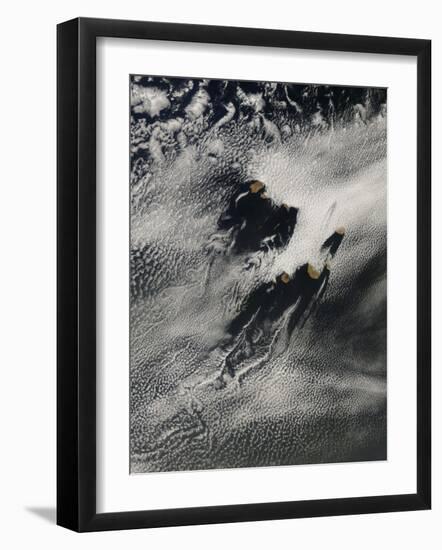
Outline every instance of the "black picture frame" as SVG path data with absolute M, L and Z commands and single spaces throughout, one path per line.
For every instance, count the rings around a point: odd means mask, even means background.
M 57 524 L 78 532 L 280 519 L 429 509 L 431 505 L 431 350 L 430 275 L 431 178 L 431 41 L 417 39 L 345 35 L 260 29 L 82 18 L 58 24 L 57 33 L 58 58 L 57 63 L 57 157 L 58 161 L 57 320 L 58 327 L 57 350 Z M 417 57 L 417 395 L 417 493 L 367 497 L 235 505 L 109 513 L 96 513 L 96 277 L 96 37 L 107 37 L 292 48 L 329 51 L 404 55 Z

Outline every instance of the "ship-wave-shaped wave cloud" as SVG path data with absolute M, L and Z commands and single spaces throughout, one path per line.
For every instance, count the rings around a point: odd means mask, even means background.
M 132 473 L 306 464 L 386 459 L 386 284 L 387 106 L 386 90 L 335 86 L 131 76 L 131 156 L 130 206 L 131 210 L 130 403 L 130 461 Z

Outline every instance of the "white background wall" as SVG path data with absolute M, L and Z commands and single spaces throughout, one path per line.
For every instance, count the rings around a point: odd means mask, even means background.
M 441 149 L 442 47 L 440 2 L 430 0 L 391 2 L 375 0 L 365 3 L 346 0 L 303 2 L 275 0 L 265 3 L 225 0 L 218 3 L 199 0 L 157 2 L 84 0 L 58 2 L 6 1 L 2 7 L 0 113 L 1 164 L 0 237 L 1 268 L 0 273 L 0 441 L 0 542 L 4 548 L 94 548 L 100 544 L 109 549 L 134 546 L 155 549 L 189 548 L 232 549 L 243 547 L 260 548 L 337 548 L 342 549 L 439 548 L 442 540 L 442 510 L 441 475 L 442 453 L 440 388 L 442 379 L 439 368 L 441 357 L 441 293 L 438 281 L 441 269 L 441 221 L 438 214 L 441 201 Z M 315 31 L 431 38 L 433 42 L 433 213 L 433 312 L 434 359 L 433 364 L 434 466 L 433 471 L 434 511 L 335 518 L 329 518 L 77 535 L 55 526 L 55 245 L 55 24 L 77 16 L 101 17 L 276 28 Z

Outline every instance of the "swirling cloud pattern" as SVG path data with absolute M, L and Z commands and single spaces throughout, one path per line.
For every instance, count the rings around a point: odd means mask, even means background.
M 131 163 L 130 194 L 131 222 L 130 453 L 132 473 L 284 465 L 386 459 L 386 288 L 387 90 L 316 85 L 139 76 L 131 76 L 131 114 L 130 137 Z

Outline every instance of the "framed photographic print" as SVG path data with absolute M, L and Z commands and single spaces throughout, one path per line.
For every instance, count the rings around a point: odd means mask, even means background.
M 430 509 L 430 135 L 430 41 L 425 40 L 80 18 L 58 25 L 58 524 L 77 531 L 89 531 Z

